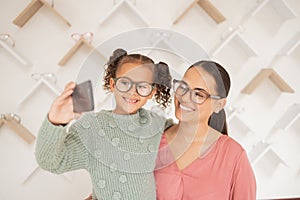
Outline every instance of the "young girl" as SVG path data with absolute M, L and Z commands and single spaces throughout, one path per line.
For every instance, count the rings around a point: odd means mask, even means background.
M 104 79 L 104 89 L 113 92 L 115 97 L 115 109 L 87 113 L 68 128 L 64 125 L 81 115 L 78 113 L 74 113 L 71 95 L 76 83 L 69 83 L 62 94 L 54 100 L 47 117 L 41 126 L 37 140 L 35 155 L 38 163 L 44 169 L 54 173 L 61 173 L 78 169 L 86 169 L 90 174 L 93 186 L 93 199 L 156 199 L 155 183 L 153 173 L 157 151 L 166 120 L 155 113 L 146 110 L 141 107 L 154 96 L 157 103 L 164 107 L 169 104 L 171 79 L 168 66 L 163 63 L 156 64 L 148 57 L 138 54 L 127 54 L 123 49 L 117 49 L 110 58 Z
M 230 79 L 228 74 L 222 66 L 212 61 L 201 61 L 194 64 L 186 71 L 182 80 L 173 80 L 175 112 L 175 116 L 179 121 L 179 123 L 167 129 L 163 135 L 160 146 L 157 162 L 157 169 L 155 172 L 155 176 L 157 187 L 157 200 L 171 200 L 180 199 L 196 200 L 200 199 L 209 200 L 256 200 L 256 183 L 254 175 L 245 150 L 235 141 L 227 135 L 227 131 L 226 118 L 224 108 L 230 87 Z

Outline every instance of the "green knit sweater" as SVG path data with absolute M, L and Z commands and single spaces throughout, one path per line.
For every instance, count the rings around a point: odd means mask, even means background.
M 99 112 L 92 113 L 87 113 L 69 127 L 57 126 L 50 123 L 47 117 L 43 122 L 38 135 L 35 153 L 36 159 L 41 168 L 56 174 L 78 169 L 86 169 L 90 174 L 93 186 L 93 195 L 99 199 L 105 199 L 109 200 L 113 199 L 144 200 L 156 200 L 156 195 L 155 182 L 153 173 L 155 165 L 155 161 L 160 140 L 165 127 L 170 125 L 170 121 L 154 113 L 141 108 L 136 114 L 130 115 L 120 115 L 112 113 L 112 111 L 103 110 Z

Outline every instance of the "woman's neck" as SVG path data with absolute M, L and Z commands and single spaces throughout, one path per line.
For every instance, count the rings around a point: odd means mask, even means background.
M 187 142 L 204 142 L 208 133 L 210 129 L 207 123 L 199 123 L 190 124 L 192 123 L 179 122 L 178 126 L 177 127 L 177 131 L 178 135 L 180 135 L 184 137 Z

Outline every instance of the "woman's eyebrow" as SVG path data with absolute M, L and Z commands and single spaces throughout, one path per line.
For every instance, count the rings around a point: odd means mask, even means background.
M 195 88 L 192 90 L 198 90 L 208 92 L 208 91 L 202 88 Z

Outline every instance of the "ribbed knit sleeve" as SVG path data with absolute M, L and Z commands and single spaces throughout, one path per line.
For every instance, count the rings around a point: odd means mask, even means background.
M 38 134 L 37 141 L 35 149 L 35 156 L 38 163 L 41 168 L 51 172 L 58 174 L 77 169 L 86 168 L 87 152 L 79 137 L 77 132 L 72 128 L 68 133 L 66 127 L 60 126 L 55 126 L 49 122 L 47 117 L 43 122 Z

